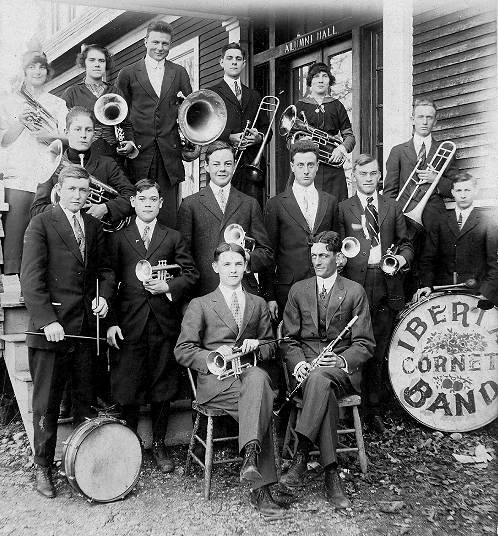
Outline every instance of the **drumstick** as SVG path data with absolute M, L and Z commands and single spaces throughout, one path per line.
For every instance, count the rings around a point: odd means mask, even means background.
M 100 315 L 101 314 L 97 313 L 96 318 L 96 355 L 99 356 L 100 354 Z M 98 308 L 99 306 L 99 281 L 97 277 L 96 282 L 96 304 Z
M 96 338 L 97 337 L 88 336 L 76 335 L 68 334 L 64 334 L 64 338 L 74 339 L 89 340 L 95 340 Z M 26 331 L 23 333 L 31 335 L 45 336 L 45 333 L 40 332 Z M 99 340 L 103 342 L 107 342 L 105 338 L 100 338 Z

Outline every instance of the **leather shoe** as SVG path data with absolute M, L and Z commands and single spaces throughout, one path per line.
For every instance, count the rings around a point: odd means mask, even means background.
M 36 465 L 36 491 L 45 497 L 49 498 L 53 498 L 57 495 L 52 480 L 51 468 L 39 465 Z
M 174 461 L 167 457 L 165 446 L 162 442 L 154 442 L 152 446 L 152 454 L 157 466 L 161 472 L 166 473 L 171 473 L 175 468 Z
M 341 479 L 337 470 L 325 470 L 325 492 L 327 500 L 338 509 L 343 509 L 351 507 L 351 504 L 349 500 L 346 496 L 343 489 Z
M 260 449 L 259 443 L 256 441 L 250 441 L 245 445 L 244 450 L 244 457 L 242 465 L 240 472 L 240 481 L 243 482 L 245 481 L 251 483 L 262 479 L 262 476 L 257 466 L 257 460 Z
M 307 471 L 307 467 L 308 455 L 304 452 L 298 450 L 295 455 L 290 466 L 285 474 L 281 478 L 280 482 L 284 485 L 291 488 L 300 487 L 303 483 L 303 479 Z
M 257 489 L 250 491 L 250 504 L 265 517 L 276 519 L 282 518 L 286 516 L 286 509 L 274 501 L 267 484 Z

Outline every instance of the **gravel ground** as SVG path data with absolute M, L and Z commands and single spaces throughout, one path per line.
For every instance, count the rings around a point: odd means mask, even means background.
M 247 490 L 238 483 L 238 465 L 217 467 L 214 471 L 211 502 L 205 502 L 202 497 L 202 474 L 197 470 L 186 479 L 183 475 L 183 465 L 187 448 L 181 446 L 172 451 L 178 467 L 172 475 L 163 475 L 154 468 L 149 453 L 145 454 L 142 475 L 136 488 L 125 500 L 107 504 L 90 504 L 72 490 L 63 476 L 56 476 L 57 499 L 46 500 L 34 491 L 34 478 L 28 442 L 20 421 L 0 429 L 0 535 L 41 535 L 45 536 L 86 535 L 183 535 L 187 536 L 264 535 L 342 536 L 371 535 L 395 536 L 477 535 L 496 534 L 497 513 L 495 500 L 498 490 L 495 459 L 486 466 L 461 466 L 452 457 L 452 452 L 471 453 L 477 444 L 484 444 L 491 453 L 496 446 L 496 424 L 456 439 L 423 428 L 401 415 L 392 415 L 389 420 L 390 432 L 382 437 L 368 432 L 366 438 L 371 465 L 367 476 L 360 475 L 356 459 L 350 458 L 343 463 L 346 489 L 354 507 L 342 513 L 335 512 L 323 498 L 320 468 L 310 472 L 306 488 L 293 498 L 285 494 L 277 494 L 281 500 L 291 503 L 287 520 L 267 522 L 249 505 Z

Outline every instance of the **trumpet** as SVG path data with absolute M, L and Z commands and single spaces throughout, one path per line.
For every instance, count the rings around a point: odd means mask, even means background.
M 446 141 L 441 143 L 431 160 L 428 167 L 436 171 L 437 175 L 434 181 L 425 189 L 426 182 L 418 178 L 417 172 L 421 170 L 421 165 L 424 158 L 419 158 L 413 170 L 407 179 L 403 187 L 396 198 L 397 201 L 403 204 L 402 211 L 404 215 L 422 228 L 422 214 L 429 199 L 432 194 L 454 155 L 456 151 L 456 145 L 452 142 Z M 411 204 L 415 202 L 415 206 L 410 209 Z
M 314 127 L 310 126 L 303 111 L 301 113 L 302 119 L 297 118 L 297 109 L 295 105 L 291 105 L 284 110 L 280 119 L 279 130 L 280 134 L 285 137 L 290 137 L 290 143 L 294 143 L 303 138 L 311 139 L 318 147 L 319 152 L 318 161 L 332 167 L 342 167 L 342 163 L 332 163 L 332 153 L 335 148 L 342 144 L 342 138 L 338 135 L 331 135 L 324 131 Z
M 386 252 L 382 257 L 380 261 L 380 268 L 386 275 L 393 276 L 397 273 L 400 268 L 399 260 L 394 256 L 397 254 L 398 246 L 394 246 L 393 243 L 386 251 Z
M 154 274 L 157 274 L 157 279 L 167 281 L 181 274 L 181 266 L 177 264 L 168 264 L 166 260 L 160 260 L 156 266 L 152 266 L 149 261 L 143 259 L 138 261 L 135 268 L 135 272 L 137 279 L 143 283 L 154 278 Z
M 240 349 L 235 347 L 230 348 L 227 346 L 220 346 L 218 349 L 209 353 L 206 358 L 207 369 L 220 380 L 233 376 L 238 377 L 243 371 L 246 368 L 252 367 L 257 365 L 257 350 L 249 352 L 242 353 Z M 258 348 L 264 345 L 277 343 L 283 340 L 289 339 L 289 337 L 280 338 L 268 341 L 264 341 L 259 344 Z M 242 361 L 240 360 L 246 358 Z
M 113 93 L 109 93 L 103 95 L 96 100 L 94 107 L 94 115 L 99 122 L 105 125 L 114 126 L 115 130 L 115 135 L 119 145 L 125 140 L 124 129 L 118 125 L 126 118 L 128 111 L 128 106 L 124 98 L 117 94 Z
M 266 144 L 269 138 L 271 130 L 280 102 L 278 97 L 268 95 L 263 97 L 260 103 L 251 127 L 255 129 L 261 112 L 268 112 L 270 115 L 270 121 L 258 151 L 252 162 L 244 165 L 243 167 L 246 171 L 245 180 L 254 183 L 260 183 L 264 181 L 265 173 L 261 167 L 261 161 Z M 242 134 L 236 149 L 235 154 L 236 162 L 234 168 L 234 174 L 239 164 L 245 149 L 243 146 L 248 134 L 250 121 L 247 121 L 246 126 Z
M 247 236 L 244 230 L 241 225 L 234 223 L 227 226 L 224 232 L 224 241 L 228 243 L 234 243 L 240 246 L 245 250 L 249 252 L 253 251 L 257 242 L 254 238 Z
M 359 253 L 361 248 L 359 240 L 354 237 L 350 236 L 343 239 L 342 244 L 341 252 L 345 257 L 350 258 L 356 257 Z
M 55 137 L 59 137 L 58 126 L 56 118 L 43 106 L 39 103 L 23 85 L 19 90 L 18 93 L 24 100 L 29 110 L 27 118 L 21 122 L 28 130 L 35 133 L 40 129 L 46 130 Z

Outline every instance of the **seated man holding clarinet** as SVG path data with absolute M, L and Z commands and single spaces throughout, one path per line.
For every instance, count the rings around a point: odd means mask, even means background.
M 296 454 L 287 472 L 282 476 L 281 483 L 290 488 L 300 487 L 306 472 L 309 452 L 315 443 L 319 448 L 325 476 L 325 490 L 328 501 L 338 509 L 348 508 L 351 504 L 344 492 L 339 475 L 336 451 L 338 441 L 337 426 L 339 418 L 338 399 L 360 391 L 361 377 L 363 364 L 372 357 L 375 345 L 366 293 L 360 285 L 337 274 L 337 256 L 341 249 L 342 244 L 338 234 L 332 231 L 324 231 L 312 238 L 311 259 L 316 276 L 296 283 L 291 288 L 283 317 L 283 334 L 291 339 L 283 342 L 281 347 L 289 373 L 294 376 L 301 388 L 303 403 L 302 411 L 297 421 L 296 430 L 299 440 Z
M 212 292 L 191 301 L 184 316 L 181 331 L 175 350 L 176 359 L 180 364 L 197 371 L 197 402 L 215 409 L 222 409 L 239 423 L 239 447 L 243 460 L 240 476 L 241 481 L 251 483 L 250 502 L 263 516 L 275 519 L 283 515 L 283 508 L 274 501 L 269 490 L 269 485 L 277 482 L 271 423 L 274 396 L 269 375 L 257 366 L 247 366 L 241 370 L 232 362 L 232 374 L 221 376 L 210 372 L 213 368 L 209 359 L 215 354 L 229 362 L 232 355 L 238 354 L 241 367 L 247 363 L 254 365 L 254 355 L 258 359 L 267 360 L 273 357 L 274 351 L 268 308 L 265 301 L 260 297 L 243 291 L 241 283 L 247 264 L 244 249 L 235 243 L 221 243 L 214 252 L 213 270 L 219 275 L 219 286 Z

